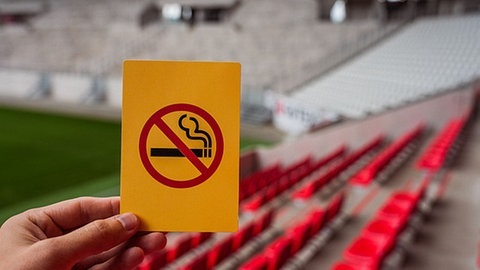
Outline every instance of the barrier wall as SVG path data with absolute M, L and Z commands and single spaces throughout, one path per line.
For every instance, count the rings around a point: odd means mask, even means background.
M 55 101 L 71 103 L 79 102 L 88 95 L 91 82 L 89 77 L 85 76 L 81 76 L 73 74 L 56 74 L 52 77 L 51 98 Z
M 0 95 L 18 98 L 24 98 L 33 92 L 38 81 L 40 76 L 37 72 L 29 71 L 18 71 L 0 70 Z
M 117 108 L 121 108 L 122 104 L 122 79 L 120 78 L 109 78 L 106 83 L 106 101 L 109 106 L 112 106 Z
M 34 96 L 39 99 L 39 88 L 44 87 L 48 88 L 49 93 L 44 92 L 52 102 L 71 103 L 83 103 L 88 100 L 88 96 L 93 94 L 94 90 L 93 88 L 94 80 L 99 78 L 92 75 L 77 73 L 64 73 L 60 72 L 52 73 L 43 73 L 38 71 L 22 70 L 0 70 L 0 95 L 9 98 L 30 98 Z M 116 108 L 121 108 L 122 98 L 122 78 L 105 78 L 105 88 L 101 90 L 105 91 L 105 101 L 107 105 Z M 48 86 L 40 84 L 42 77 L 46 79 Z

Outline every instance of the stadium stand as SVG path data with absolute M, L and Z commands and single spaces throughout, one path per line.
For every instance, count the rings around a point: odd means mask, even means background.
M 27 69 L 51 73 L 53 79 L 57 72 L 63 73 L 68 72 L 80 77 L 87 75 L 91 77 L 106 76 L 106 81 L 117 81 L 112 84 L 107 84 L 107 104 L 119 107 L 120 103 L 116 102 L 121 94 L 121 64 L 123 59 L 132 58 L 179 60 L 183 59 L 225 61 L 238 61 L 242 63 L 243 83 L 245 91 L 271 89 L 278 91 L 290 91 L 297 85 L 321 73 L 333 49 L 346 47 L 358 38 L 391 31 L 394 27 L 377 25 L 373 20 L 365 19 L 338 25 L 327 23 L 317 23 L 314 12 L 315 2 L 303 0 L 292 3 L 285 1 L 243 1 L 230 19 L 220 24 L 198 24 L 192 29 L 189 25 L 164 23 L 152 25 L 143 29 L 137 25 L 137 17 L 149 2 L 144 0 L 133 3 L 126 1 L 91 1 L 79 4 L 74 1 L 56 1 L 52 0 L 50 4 L 53 8 L 44 15 L 31 20 L 32 31 L 27 31 L 24 27 L 17 25 L 10 25 L 0 28 L 0 38 L 4 41 L 0 46 L 0 70 L 7 69 L 11 71 Z M 398 24 L 392 21 L 393 26 Z
M 371 114 L 378 113 L 448 91 L 452 91 L 479 78 L 480 62 L 480 49 L 476 44 L 480 36 L 480 16 L 475 15 L 470 16 L 433 18 L 417 20 L 397 34 L 333 72 L 326 76 L 304 86 L 292 95 L 296 99 L 311 105 L 337 112 L 350 118 L 361 118 Z

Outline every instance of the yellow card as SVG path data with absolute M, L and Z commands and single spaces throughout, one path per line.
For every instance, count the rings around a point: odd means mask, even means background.
M 133 212 L 142 220 L 142 231 L 236 231 L 238 226 L 239 135 L 240 131 L 240 63 L 217 62 L 143 61 L 127 60 L 124 64 L 122 122 L 121 192 L 121 212 Z

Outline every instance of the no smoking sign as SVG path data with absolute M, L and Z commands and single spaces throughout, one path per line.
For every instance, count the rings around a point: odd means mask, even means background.
M 221 129 L 213 117 L 207 112 L 201 108 L 190 104 L 174 104 L 163 108 L 154 113 L 146 122 L 141 132 L 139 142 L 139 152 L 144 167 L 153 178 L 164 185 L 175 188 L 189 188 L 200 184 L 209 179 L 218 167 L 222 159 L 224 147 L 224 143 Z
M 124 63 L 122 114 L 122 134 L 120 204 L 120 213 L 130 212 L 135 213 L 141 220 L 141 231 L 182 231 L 222 232 L 235 231 L 238 227 L 238 216 L 240 109 L 240 63 L 227 62 L 146 61 L 139 60 L 129 60 Z

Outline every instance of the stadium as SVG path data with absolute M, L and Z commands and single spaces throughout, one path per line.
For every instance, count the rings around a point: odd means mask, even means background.
M 242 66 L 239 207 L 239 231 L 232 233 L 184 232 L 169 233 L 166 249 L 148 256 L 138 269 L 427 269 L 480 269 L 480 170 L 480 127 L 478 111 L 480 92 L 480 0 L 209 0 L 139 0 L 135 1 L 115 0 L 0 0 L 0 180 L 0 219 L 2 223 L 10 216 L 30 208 L 80 196 L 119 196 L 122 93 L 122 62 L 127 59 L 143 59 L 240 62 Z

